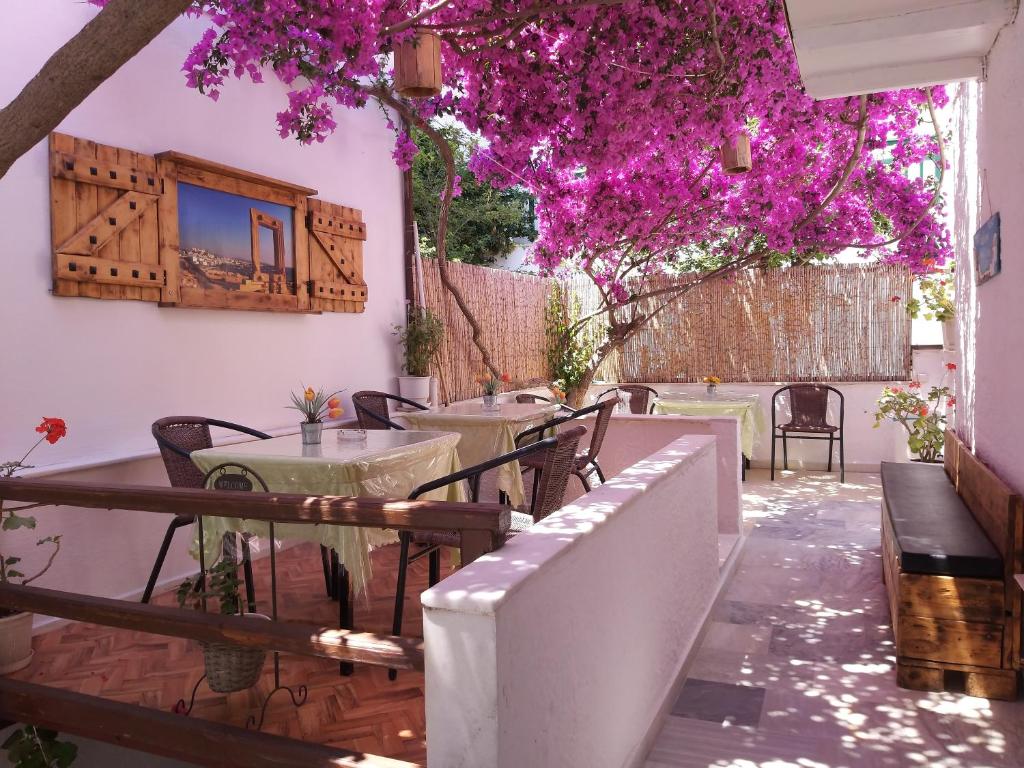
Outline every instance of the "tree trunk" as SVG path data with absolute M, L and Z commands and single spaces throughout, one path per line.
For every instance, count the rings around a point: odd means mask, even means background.
M 0 111 L 0 179 L 4 176 L 16 160 L 55 129 L 64 118 L 100 85 L 143 48 L 192 4 L 190 0 L 112 0 L 77 34 L 56 52 L 10 104 Z M 39 24 L 45 24 L 45 19 L 39 18 Z

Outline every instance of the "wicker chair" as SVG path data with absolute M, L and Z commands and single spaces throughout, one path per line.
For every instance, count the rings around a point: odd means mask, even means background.
M 408 498 L 415 499 L 426 493 L 465 480 L 469 481 L 471 502 L 479 501 L 480 478 L 486 472 L 513 461 L 536 457 L 542 467 L 542 483 L 535 485 L 530 514 L 513 511 L 506 539 L 526 530 L 561 507 L 569 476 L 574 471 L 578 446 L 581 438 L 587 431 L 585 426 L 579 425 L 558 434 L 482 463 L 422 485 L 413 490 Z M 401 635 L 408 564 L 429 555 L 428 584 L 433 587 L 440 579 L 440 546 L 459 547 L 460 541 L 458 533 L 451 531 L 402 531 L 400 535 L 400 552 L 393 625 L 393 635 Z M 410 555 L 410 544 L 418 544 L 421 549 Z M 398 671 L 391 669 L 388 678 L 394 681 Z
M 780 388 L 773 394 L 772 405 L 771 479 L 775 480 L 776 441 L 781 438 L 783 446 L 784 469 L 788 469 L 788 438 L 811 440 L 829 440 L 829 449 L 827 471 L 832 472 L 834 444 L 838 440 L 841 482 L 845 482 L 844 437 L 845 400 L 841 391 L 831 386 L 819 384 L 795 384 Z M 780 425 L 776 423 L 778 402 L 783 393 L 788 393 L 791 416 L 789 421 Z M 839 401 L 839 424 L 835 425 L 828 424 L 828 409 L 830 393 L 835 393 Z
M 525 393 L 516 395 L 515 402 L 521 404 L 552 403 L 551 399 L 543 396 Z
M 234 423 L 202 417 L 166 417 L 153 422 L 151 430 L 158 445 L 171 487 L 204 488 L 205 476 L 190 459 L 191 451 L 213 447 L 210 427 L 220 427 L 262 439 L 269 439 L 271 435 Z M 176 529 L 193 524 L 195 516 L 176 515 L 169 524 L 142 597 L 142 603 L 149 603 Z M 250 552 L 247 538 L 242 536 L 242 552 L 249 609 L 254 610 L 255 603 Z
M 632 414 L 649 414 L 654 412 L 654 402 L 659 396 L 658 391 L 645 385 L 623 384 L 605 391 L 598 397 L 598 401 L 602 400 L 606 395 L 620 390 L 630 395 L 629 405 Z
M 391 429 L 401 430 L 406 429 L 390 419 L 389 401 L 394 401 L 421 410 L 428 410 L 428 408 L 414 401 L 392 394 L 376 391 L 359 391 L 352 396 L 352 400 L 359 424 L 362 429 L 386 430 Z
M 567 422 L 596 413 L 596 418 L 590 443 L 586 451 L 578 455 L 572 473 L 579 478 L 586 492 L 592 489 L 588 478 L 595 472 L 601 482 L 605 482 L 605 477 L 597 459 L 600 450 L 604 440 L 611 417 L 619 401 L 618 397 L 606 400 L 602 400 L 595 404 L 575 411 L 568 415 L 555 418 L 521 433 L 516 438 L 516 447 L 523 447 L 541 439 L 548 432 Z M 535 492 L 541 480 L 543 469 L 541 458 L 534 456 L 527 456 L 520 464 L 524 471 L 534 470 L 534 486 Z

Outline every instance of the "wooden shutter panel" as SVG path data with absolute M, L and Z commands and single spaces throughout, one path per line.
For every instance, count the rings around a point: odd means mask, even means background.
M 166 270 L 160 263 L 157 202 L 162 194 L 162 184 L 155 157 L 55 133 L 50 135 L 51 179 L 51 232 L 54 255 L 53 261 L 54 295 L 111 299 L 131 299 L 158 302 L 167 288 Z
M 359 210 L 310 198 L 307 220 L 310 234 L 310 258 L 309 291 L 312 310 L 337 312 L 363 312 L 368 297 L 367 288 L 363 275 L 363 243 L 366 238 L 366 228 Z

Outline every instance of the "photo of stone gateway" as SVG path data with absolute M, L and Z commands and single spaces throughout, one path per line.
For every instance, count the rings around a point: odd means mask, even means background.
M 289 294 L 295 292 L 295 259 L 293 223 L 293 210 L 287 206 L 180 182 L 178 190 L 181 283 L 183 287 L 212 288 L 257 293 Z

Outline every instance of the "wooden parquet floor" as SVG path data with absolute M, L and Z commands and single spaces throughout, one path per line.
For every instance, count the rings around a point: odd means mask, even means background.
M 296 710 L 286 692 L 277 692 L 268 708 L 264 731 L 294 738 L 426 764 L 423 674 L 403 671 L 393 683 L 387 679 L 387 669 L 358 665 L 353 676 L 340 677 L 337 663 L 315 658 L 281 656 L 282 684 L 308 686 L 308 702 Z M 180 698 L 187 698 L 203 671 L 199 647 L 189 641 L 86 624 L 72 624 L 36 637 L 35 656 L 30 667 L 14 676 L 18 679 L 169 711 Z M 278 554 L 279 619 L 337 627 L 339 606 L 326 596 L 318 547 L 303 543 Z M 373 552 L 373 576 L 366 593 L 355 601 L 355 620 L 358 630 L 390 633 L 398 555 L 397 544 Z M 268 654 L 262 679 L 256 688 L 232 694 L 215 694 L 202 684 L 191 716 L 245 727 L 248 716 L 256 715 L 273 685 L 273 658 Z M 403 635 L 420 635 L 422 631 L 418 594 L 427 587 L 426 558 L 410 566 Z M 270 615 L 270 580 L 269 557 L 254 561 L 259 612 Z M 156 604 L 174 605 L 173 592 L 153 598 Z M 443 575 L 449 572 L 448 560 L 443 561 Z

